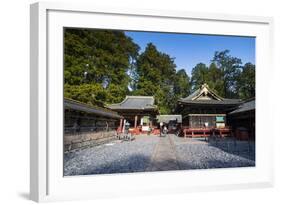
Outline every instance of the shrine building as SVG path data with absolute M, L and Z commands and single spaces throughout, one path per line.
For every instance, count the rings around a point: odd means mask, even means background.
M 186 98 L 182 98 L 178 101 L 177 112 L 182 114 L 183 121 L 183 125 L 194 128 L 211 127 L 225 127 L 227 124 L 227 114 L 232 111 L 243 102 L 239 99 L 232 99 L 222 98 L 209 88 L 207 84 L 203 84 L 202 86 Z
M 114 104 L 108 105 L 107 107 L 112 110 L 116 112 L 124 118 L 120 120 L 120 127 L 124 127 L 124 124 L 129 123 L 130 128 L 139 129 L 145 132 L 149 130 L 152 126 L 156 124 L 156 115 L 160 113 L 159 112 L 157 107 L 154 103 L 154 100 L 155 101 L 153 96 L 126 96 L 124 100 L 122 102 Z
M 228 114 L 229 113 L 237 108 L 242 102 L 240 99 L 231 99 L 220 97 L 215 91 L 211 90 L 207 84 L 203 84 L 202 86 L 186 98 L 181 98 L 178 102 L 176 112 L 182 115 L 182 123 L 184 132 L 184 136 L 192 137 L 197 136 L 209 136 L 213 131 L 217 131 L 221 135 L 230 135 L 231 129 L 229 125 Z

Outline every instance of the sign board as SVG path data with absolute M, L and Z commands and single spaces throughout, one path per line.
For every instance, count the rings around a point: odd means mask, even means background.
M 224 122 L 224 116 L 216 116 L 216 122 Z

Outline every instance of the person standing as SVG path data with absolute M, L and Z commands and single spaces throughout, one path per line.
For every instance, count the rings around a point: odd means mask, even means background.
M 164 136 L 166 136 L 168 131 L 167 127 L 165 126 L 167 125 L 164 125 L 163 132 L 164 132 Z
M 162 135 L 162 130 L 163 122 L 160 122 L 160 138 Z

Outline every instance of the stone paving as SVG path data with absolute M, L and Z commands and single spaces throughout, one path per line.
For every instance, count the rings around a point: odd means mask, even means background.
M 147 171 L 161 171 L 174 170 L 178 170 L 179 168 L 178 161 L 176 157 L 176 154 L 173 148 L 173 146 L 171 142 L 170 136 L 165 136 L 167 137 L 161 137 L 158 143 L 155 148 L 154 152 L 152 156 L 150 165 L 149 166 L 146 170 Z
M 157 171 L 179 170 L 200 169 L 217 168 L 244 167 L 255 166 L 255 145 L 244 142 L 236 142 L 228 140 L 222 140 L 219 142 L 207 142 L 202 139 L 186 139 L 170 134 L 165 137 L 141 135 L 137 136 L 135 140 L 131 141 L 123 141 L 115 140 L 109 143 L 69 153 L 64 154 L 64 176 L 78 175 L 101 174 L 138 172 Z

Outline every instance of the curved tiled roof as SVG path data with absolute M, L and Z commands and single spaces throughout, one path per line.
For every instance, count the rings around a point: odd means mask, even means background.
M 213 91 L 209 88 L 207 84 L 203 84 L 200 88 L 193 92 L 192 94 L 185 98 L 181 98 L 179 101 L 180 103 L 191 104 L 195 104 L 214 105 L 237 105 L 241 103 L 241 100 L 239 99 L 233 99 L 223 98 L 218 95 Z M 204 98 L 204 96 L 209 96 L 206 98 Z M 204 99 L 201 99 L 202 95 Z
M 255 110 L 255 99 L 253 99 L 248 101 L 247 101 L 240 105 L 238 108 L 228 114 L 233 114 L 245 112 L 253 110 Z
M 237 105 L 241 103 L 241 100 L 239 99 L 225 99 L 221 101 L 215 100 L 183 100 L 185 101 L 179 100 L 179 102 L 182 102 L 188 104 L 197 104 L 214 105 Z
M 69 109 L 76 110 L 88 113 L 109 118 L 114 118 L 119 119 L 123 117 L 119 115 L 115 112 L 111 110 L 103 108 L 92 106 L 81 102 L 66 98 L 64 98 L 64 107 L 65 109 Z
M 144 110 L 151 109 L 157 109 L 157 106 L 154 105 L 154 97 L 152 96 L 126 96 L 126 98 L 120 103 L 113 104 L 106 106 L 109 108 L 113 110 L 128 109 Z

